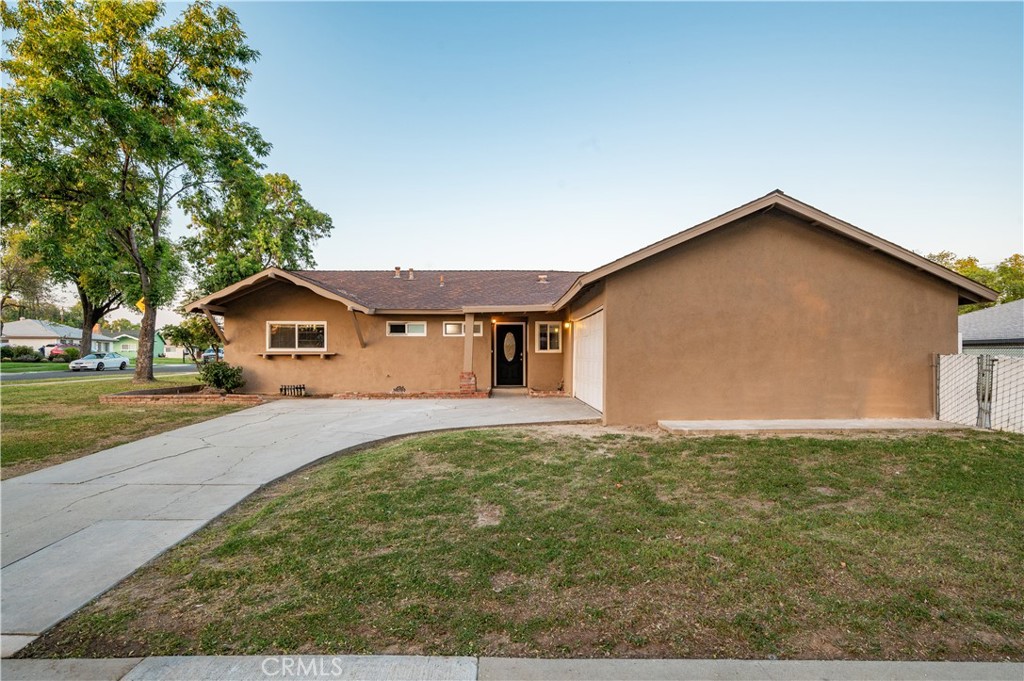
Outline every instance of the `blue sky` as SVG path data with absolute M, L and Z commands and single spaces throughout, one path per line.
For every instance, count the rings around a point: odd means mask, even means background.
M 308 199 L 334 218 L 335 234 L 317 247 L 318 267 L 334 269 L 417 268 L 516 268 L 589 269 L 776 189 L 920 253 L 947 249 L 992 263 L 1024 248 L 1024 14 L 1022 4 L 758 3 L 405 3 L 387 4 L 250 2 L 234 4 L 252 45 L 262 53 L 248 91 L 249 118 L 274 146 L 267 169 L 287 173 L 300 182 Z

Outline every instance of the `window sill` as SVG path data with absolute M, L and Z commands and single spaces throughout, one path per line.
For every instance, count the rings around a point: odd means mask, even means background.
M 322 359 L 329 359 L 338 353 L 317 351 L 267 351 L 269 352 L 257 353 L 257 355 L 265 359 L 271 360 L 277 357 L 282 357 L 296 359 L 300 359 L 303 357 L 318 357 Z

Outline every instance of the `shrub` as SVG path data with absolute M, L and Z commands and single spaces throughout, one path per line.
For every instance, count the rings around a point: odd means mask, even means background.
M 13 346 L 5 345 L 0 348 L 0 359 L 5 359 L 10 360 L 14 355 Z
M 35 353 L 30 355 L 19 355 L 13 358 L 15 362 L 29 363 L 40 362 L 42 361 L 42 357 L 39 353 Z
M 41 356 L 34 348 L 24 345 L 17 345 L 15 346 L 10 346 L 10 355 L 12 358 L 16 358 L 26 356 Z M 19 360 L 16 361 L 36 361 L 34 360 Z
M 76 348 L 65 348 L 63 355 L 62 361 L 70 362 L 80 358 L 81 354 L 80 350 Z
M 215 361 L 200 366 L 200 372 L 201 380 L 207 385 L 230 393 L 244 386 L 245 382 L 242 376 L 242 367 L 234 367 L 223 361 Z

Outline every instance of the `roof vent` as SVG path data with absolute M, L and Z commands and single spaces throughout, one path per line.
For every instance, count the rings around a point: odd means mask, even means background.
M 414 278 L 414 272 L 413 268 L 409 268 L 409 272 L 408 277 L 409 280 L 413 280 Z
M 444 275 L 439 275 L 439 287 L 443 287 L 445 286 L 444 279 Z
M 392 278 L 400 279 L 401 277 L 401 267 L 399 266 L 394 268 L 394 277 Z
M 549 276 L 546 274 L 538 274 L 538 283 L 545 284 L 549 283 L 547 277 Z

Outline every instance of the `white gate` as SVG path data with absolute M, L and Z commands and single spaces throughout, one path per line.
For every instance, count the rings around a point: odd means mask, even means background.
M 939 356 L 937 370 L 937 418 L 942 421 L 971 426 L 1024 433 L 1024 358 L 1003 356 L 957 354 Z

